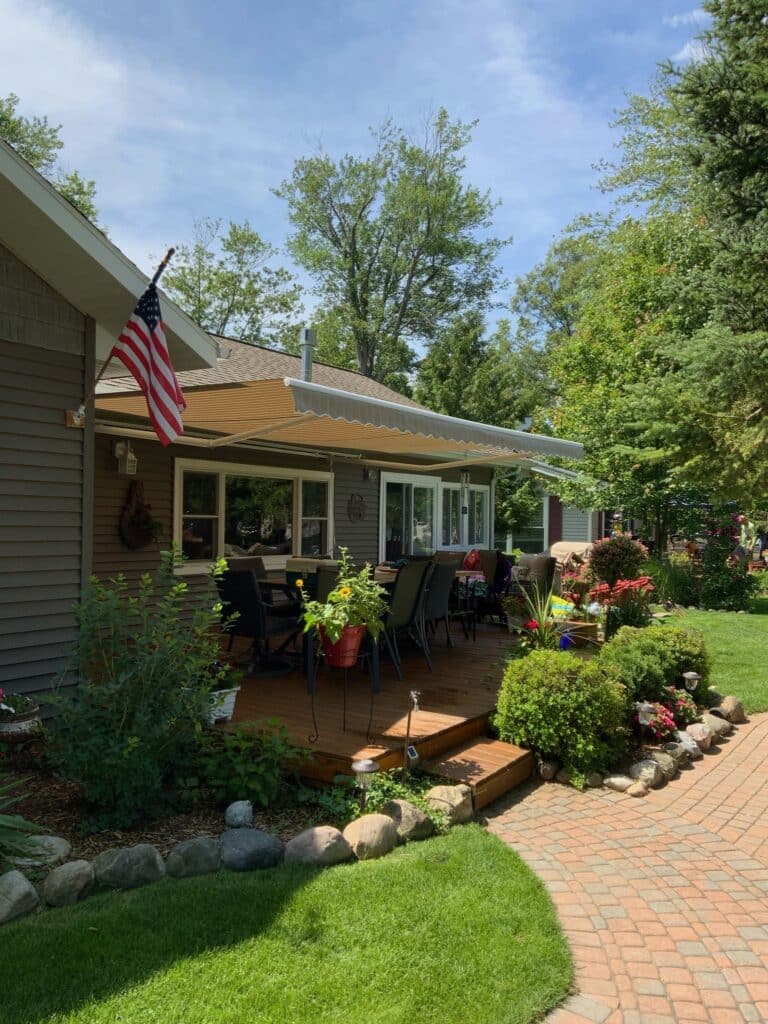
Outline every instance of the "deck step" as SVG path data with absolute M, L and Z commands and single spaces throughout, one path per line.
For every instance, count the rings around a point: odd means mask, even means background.
M 470 740 L 440 757 L 422 764 L 421 768 L 428 773 L 457 784 L 462 783 L 469 785 L 472 790 L 475 809 L 480 809 L 531 777 L 534 765 L 533 755 L 530 751 L 509 743 L 484 737 Z

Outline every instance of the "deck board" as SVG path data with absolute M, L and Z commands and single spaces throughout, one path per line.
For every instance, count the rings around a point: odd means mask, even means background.
M 349 670 L 347 681 L 347 728 L 343 729 L 343 670 L 324 669 L 318 674 L 315 702 L 319 738 L 313 743 L 308 742 L 313 730 L 311 700 L 303 674 L 297 671 L 282 676 L 245 678 L 237 699 L 232 723 L 251 723 L 277 718 L 284 724 L 292 742 L 312 750 L 312 759 L 301 772 L 307 778 L 329 782 L 338 772 L 349 772 L 352 760 L 373 756 L 385 769 L 401 764 L 411 689 L 420 691 L 419 710 L 411 716 L 411 740 L 423 759 L 432 758 L 488 731 L 488 718 L 495 706 L 505 652 L 509 643 L 508 633 L 497 625 L 479 625 L 476 642 L 455 636 L 453 648 L 446 648 L 441 635 L 432 647 L 433 673 L 429 671 L 420 650 L 402 649 L 403 681 L 398 680 L 393 667 L 385 656 L 381 662 L 381 693 L 374 698 L 370 743 L 367 737 L 371 691 L 369 676 L 358 669 Z

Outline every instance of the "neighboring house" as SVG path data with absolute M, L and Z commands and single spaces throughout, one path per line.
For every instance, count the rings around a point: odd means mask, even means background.
M 580 444 L 438 415 L 363 375 L 295 356 L 220 338 L 221 357 L 215 369 L 179 374 L 187 402 L 184 439 L 164 450 L 148 427 L 143 399 L 131 378 L 103 381 L 97 395 L 94 570 L 108 576 L 120 571 L 135 577 L 157 564 L 158 543 L 128 551 L 116 528 L 132 478 L 121 473 L 116 453 L 129 442 L 138 464 L 136 475 L 160 531 L 160 544 L 178 543 L 188 558 L 183 573 L 203 573 L 213 557 L 260 553 L 268 568 L 282 568 L 290 555 L 325 556 L 346 545 L 355 559 L 374 562 L 440 551 L 490 547 L 495 470 L 501 467 L 547 468 L 539 459 L 547 456 L 582 457 Z
M 536 514 L 525 525 L 504 537 L 504 545 L 509 548 L 518 547 L 527 552 L 539 552 L 549 548 L 554 544 L 562 541 L 591 543 L 604 535 L 604 513 L 600 511 L 579 509 L 572 506 L 565 506 L 556 495 L 545 492 Z
M 62 670 L 77 630 L 72 607 L 92 569 L 94 450 L 93 416 L 82 430 L 65 426 L 65 412 L 79 408 L 90 389 L 97 360 L 104 358 L 148 281 L 145 276 L 97 229 L 6 144 L 0 141 L 0 520 L 0 688 L 10 692 L 38 692 L 48 689 Z M 181 370 L 202 367 L 215 362 L 216 347 L 209 337 L 168 301 L 164 305 L 172 357 Z

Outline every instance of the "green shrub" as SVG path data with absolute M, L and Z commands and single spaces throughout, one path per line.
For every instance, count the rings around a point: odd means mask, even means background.
M 599 661 L 605 671 L 621 681 L 627 688 L 631 701 L 662 702 L 666 687 L 674 682 L 677 676 L 676 659 L 667 645 L 658 639 L 662 630 L 656 627 L 646 628 L 635 628 L 624 625 L 603 648 L 599 656 Z
M 90 811 L 87 828 L 121 828 L 162 811 L 169 797 L 165 787 L 176 765 L 185 761 L 195 744 L 196 727 L 207 715 L 210 693 L 223 669 L 213 669 L 219 650 L 219 604 L 212 577 L 201 599 L 190 602 L 186 583 L 174 575 L 174 553 L 165 552 L 159 570 L 143 576 L 136 594 L 122 576 L 106 584 L 94 578 L 76 610 L 80 634 L 73 656 L 71 670 L 78 673 L 78 686 L 62 689 L 54 701 L 59 713 L 49 736 L 51 759 L 58 774 L 78 785 Z
M 612 588 L 620 579 L 631 580 L 638 576 L 640 568 L 648 556 L 648 551 L 640 542 L 632 540 L 629 535 L 620 534 L 615 536 L 598 541 L 594 544 L 589 556 L 589 568 L 596 580 L 607 582 Z
M 655 641 L 666 649 L 673 662 L 673 677 L 669 680 L 670 684 L 679 687 L 684 686 L 683 672 L 696 671 L 701 677 L 700 687 L 705 688 L 709 679 L 711 662 L 705 647 L 704 634 L 699 630 L 689 627 L 678 627 L 666 625 L 651 632 Z
M 557 757 L 571 773 L 575 785 L 582 785 L 588 772 L 609 770 L 626 749 L 628 712 L 627 690 L 596 662 L 584 662 L 567 653 L 540 650 L 531 652 L 526 658 L 508 663 L 501 686 L 495 722 L 501 738 L 532 749 L 545 756 Z
M 185 767 L 177 773 L 177 786 L 191 802 L 210 797 L 221 803 L 242 799 L 246 799 L 264 808 L 274 804 L 284 780 L 291 776 L 295 779 L 299 763 L 309 752 L 292 744 L 288 737 L 286 728 L 275 719 L 260 725 L 239 726 L 231 730 L 197 728 L 198 745 Z
M 745 560 L 734 558 L 732 552 L 739 539 L 738 517 L 727 509 L 719 509 L 710 514 L 705 530 L 707 541 L 702 557 L 702 573 L 700 599 L 700 606 L 706 609 L 739 611 L 747 609 L 750 597 L 755 593 L 759 585 L 753 575 L 748 574 Z
M 19 815 L 5 813 L 23 797 L 15 792 L 21 784 L 21 780 L 0 783 L 0 873 L 14 866 L 8 862 L 8 858 L 14 856 L 24 856 L 28 851 L 29 836 L 33 833 L 42 831 L 41 827 L 27 820 Z

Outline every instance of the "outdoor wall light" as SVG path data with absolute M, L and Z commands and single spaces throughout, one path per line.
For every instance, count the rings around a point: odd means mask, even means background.
M 701 675 L 693 671 L 683 672 L 683 677 L 685 681 L 686 690 L 692 692 L 696 690 L 701 679 Z
M 123 474 L 128 475 L 135 475 L 137 471 L 138 461 L 132 449 L 130 440 L 115 440 L 113 448 L 113 453 L 118 462 L 118 471 Z
M 380 766 L 378 762 L 372 759 L 362 759 L 352 763 L 351 767 L 354 772 L 356 777 L 357 787 L 360 791 L 360 807 L 361 813 L 364 812 L 367 794 L 368 789 L 374 776 L 379 772 Z

